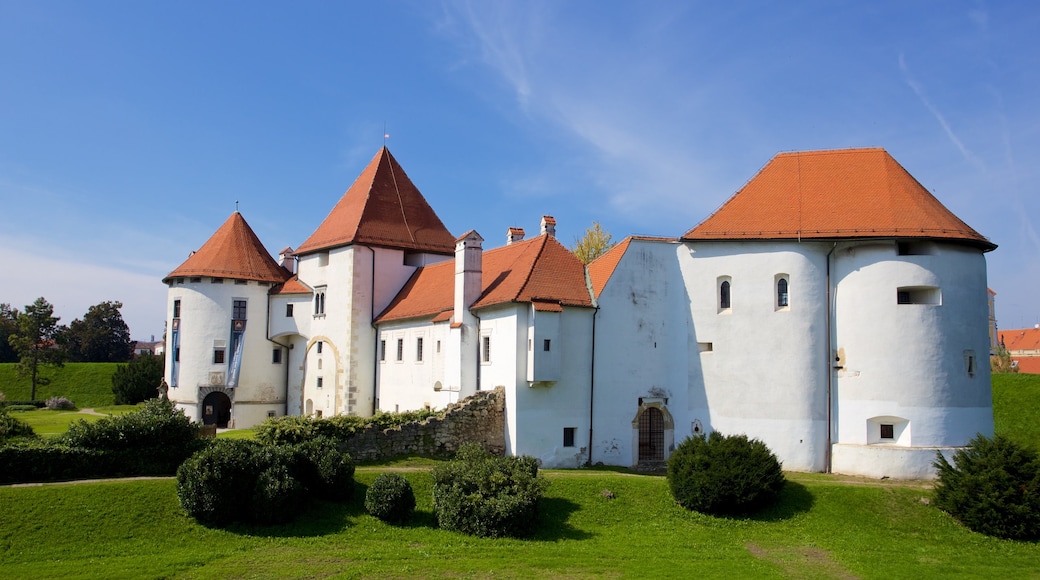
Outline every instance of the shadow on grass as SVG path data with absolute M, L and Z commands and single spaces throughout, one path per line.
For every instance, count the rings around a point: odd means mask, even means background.
M 539 501 L 539 522 L 535 531 L 528 539 L 538 541 L 583 540 L 592 538 L 594 534 L 574 527 L 568 521 L 571 515 L 580 509 L 579 505 L 569 500 L 561 498 L 543 498 Z
M 294 520 L 286 523 L 267 526 L 254 524 L 234 523 L 223 529 L 236 535 L 262 537 L 314 537 L 335 534 L 354 525 L 353 519 L 366 513 L 364 507 L 364 499 L 368 489 L 367 485 L 355 482 L 353 496 L 349 501 L 341 503 L 321 500 L 313 500 L 303 508 Z
M 809 511 L 815 503 L 814 497 L 804 485 L 788 480 L 781 491 L 778 501 L 773 505 L 758 512 L 748 515 L 747 518 L 755 521 L 770 522 L 785 520 Z

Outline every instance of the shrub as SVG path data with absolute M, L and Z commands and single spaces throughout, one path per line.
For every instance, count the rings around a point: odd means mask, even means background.
M 48 399 L 45 403 L 46 408 L 50 410 L 72 410 L 76 408 L 75 404 L 67 398 L 55 396 Z
M 353 496 L 355 467 L 349 454 L 338 451 L 335 440 L 325 437 L 319 437 L 292 447 L 296 455 L 294 470 L 305 486 L 319 498 L 339 502 L 347 501 Z
M 443 415 L 444 411 L 420 410 L 396 413 L 377 412 L 373 417 L 361 417 L 349 415 L 341 415 L 325 418 L 318 418 L 307 416 L 285 416 L 267 419 L 256 428 L 256 441 L 269 444 L 299 444 L 317 437 L 325 437 L 338 441 L 346 441 L 359 432 L 369 428 L 383 430 L 401 426 L 407 423 L 421 421 L 431 417 Z
M 365 500 L 365 509 L 371 515 L 383 521 L 394 523 L 401 523 L 411 519 L 416 504 L 413 490 L 407 479 L 396 473 L 383 473 L 378 475 L 368 489 Z
M 548 482 L 537 476 L 537 463 L 532 457 L 494 457 L 475 444 L 464 444 L 454 459 L 433 469 L 431 473 L 434 485 L 434 510 L 439 527 L 481 537 L 526 536 L 532 532 L 538 521 L 538 504 Z
M 158 388 L 164 376 L 164 357 L 158 355 L 144 354 L 132 360 L 127 365 L 118 365 L 111 378 L 115 404 L 119 405 L 126 404 L 133 405 L 158 396 Z
M 938 472 L 938 479 L 934 489 L 935 505 L 948 513 L 976 532 L 1007 539 L 1026 540 L 1040 539 L 1040 460 L 1036 451 L 999 435 L 991 439 L 981 434 L 969 442 L 969 447 L 957 450 L 954 454 L 952 465 L 939 453 L 934 464 Z
M 2 407 L 0 407 L 0 441 L 4 441 L 15 438 L 34 438 L 37 436 L 30 425 L 12 416 Z
M 216 526 L 224 526 L 238 519 L 244 519 L 249 513 L 250 504 L 257 486 L 258 474 L 261 470 L 259 464 L 258 444 L 245 440 L 220 440 L 215 441 L 206 448 L 196 453 L 180 465 L 176 474 L 178 499 L 187 513 L 201 523 Z
M 256 478 L 249 507 L 249 521 L 267 525 L 287 522 L 295 518 L 304 502 L 306 488 L 293 474 L 291 468 L 293 451 L 286 447 L 267 448 L 258 463 L 266 466 Z
M 673 496 L 678 503 L 687 509 L 709 514 L 724 515 L 749 513 L 772 504 L 777 498 L 785 483 L 780 463 L 765 444 L 755 439 L 748 439 L 745 435 L 725 436 L 718 432 L 713 432 L 706 437 L 699 436 L 686 439 L 676 449 L 668 460 L 667 479 Z

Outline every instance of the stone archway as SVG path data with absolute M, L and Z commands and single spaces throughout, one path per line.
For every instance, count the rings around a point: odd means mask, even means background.
M 202 404 L 202 421 L 204 425 L 215 425 L 219 428 L 227 428 L 231 418 L 231 401 L 227 394 L 220 391 L 215 391 L 206 395 Z
M 674 421 L 667 407 L 667 399 L 644 397 L 639 399 L 639 407 L 637 413 L 632 422 L 632 443 L 633 465 L 647 467 L 659 468 L 666 461 L 674 447 Z

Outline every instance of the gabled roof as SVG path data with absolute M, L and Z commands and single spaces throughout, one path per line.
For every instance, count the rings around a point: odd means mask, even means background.
M 633 238 L 629 236 L 587 265 L 594 295 L 599 298 L 607 283 L 626 252 Z
M 207 241 L 182 264 L 163 279 L 164 284 L 174 277 L 202 276 L 262 281 L 276 283 L 283 282 L 291 276 L 290 272 L 283 268 L 272 258 L 243 217 L 236 210 Z
M 475 310 L 507 303 L 537 303 L 540 310 L 557 310 L 547 305 L 589 307 L 593 305 L 585 280 L 584 267 L 580 261 L 551 235 L 541 236 L 487 251 L 482 254 L 482 293 L 470 308 Z M 453 309 L 454 293 L 454 261 L 450 260 L 419 268 L 383 313 L 377 317 L 376 322 L 438 316 Z
M 270 294 L 275 295 L 302 294 L 312 294 L 313 290 L 305 284 L 300 281 L 298 275 L 294 275 L 282 284 L 276 286 L 271 289 Z
M 962 221 L 946 208 L 882 148 L 783 153 L 777 155 L 753 178 L 712 215 L 683 236 L 682 240 L 815 239 L 907 238 L 923 238 L 961 241 L 988 251 L 997 247 Z
M 454 239 L 422 195 L 387 149 L 383 147 L 341 198 L 315 232 L 294 253 L 300 255 L 356 243 L 406 250 L 415 250 L 441 254 L 452 254 L 454 250 Z
M 1028 329 L 1008 330 L 1003 330 L 998 332 L 998 341 L 1009 351 L 1017 351 L 1040 350 L 1040 328 L 1026 328 Z

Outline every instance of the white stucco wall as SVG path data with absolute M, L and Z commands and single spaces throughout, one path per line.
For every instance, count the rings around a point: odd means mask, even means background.
M 381 324 L 378 338 L 386 344 L 385 356 L 379 358 L 377 368 L 379 409 L 388 412 L 416 410 L 428 406 L 433 409 L 441 409 L 459 400 L 459 392 L 448 388 L 444 375 L 448 324 L 444 322 L 434 324 L 425 319 Z M 418 338 L 422 338 L 423 350 L 422 361 L 418 356 Z M 397 357 L 397 340 L 402 341 L 401 361 Z

